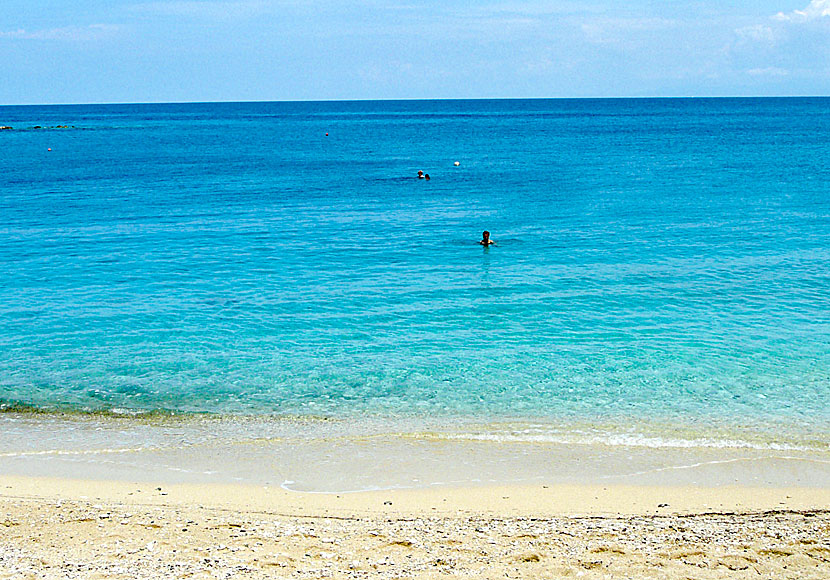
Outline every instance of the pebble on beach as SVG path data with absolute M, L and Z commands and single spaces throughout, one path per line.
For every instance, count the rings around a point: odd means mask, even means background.
M 494 517 L 478 514 L 427 517 L 354 514 L 349 517 L 308 517 L 228 510 L 193 504 L 187 506 L 105 505 L 73 500 L 60 502 L 4 497 L 3 533 L 0 537 L 0 578 L 130 577 L 135 578 L 184 577 L 273 578 L 275 573 L 300 577 L 371 578 L 430 577 L 520 578 L 561 577 L 606 578 L 735 578 L 736 572 L 748 571 L 752 577 L 824 580 L 830 576 L 830 512 L 821 510 L 685 515 L 550 517 Z

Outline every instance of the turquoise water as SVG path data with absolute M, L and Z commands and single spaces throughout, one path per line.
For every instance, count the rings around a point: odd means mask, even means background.
M 615 433 L 690 432 L 689 438 L 791 440 L 826 447 L 830 420 L 830 98 L 363 102 L 1 107 L 0 155 L 0 408 L 128 414 L 149 412 L 332 418 L 556 425 L 556 431 L 600 425 Z M 487 249 L 476 243 L 487 228 L 498 245 Z M 430 182 L 415 178 L 419 168 L 430 174 Z

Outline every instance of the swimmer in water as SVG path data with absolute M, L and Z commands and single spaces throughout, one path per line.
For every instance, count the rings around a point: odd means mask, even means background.
M 482 233 L 482 240 L 478 243 L 481 245 L 486 247 L 490 245 L 495 245 L 495 241 L 493 241 L 490 237 L 490 232 L 486 230 Z
M 420 179 L 424 179 L 424 172 L 421 170 L 419 170 L 418 173 L 418 178 Z

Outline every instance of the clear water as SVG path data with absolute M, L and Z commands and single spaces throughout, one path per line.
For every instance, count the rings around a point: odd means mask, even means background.
M 4 409 L 120 413 L 158 412 L 403 421 L 532 426 L 573 438 L 598 428 L 611 438 L 635 433 L 650 442 L 656 432 L 664 441 L 743 440 L 827 447 L 830 426 L 830 98 L 367 102 L 0 107 L 0 152 L 0 406 Z M 498 245 L 487 249 L 476 243 L 487 228 Z M 419 168 L 430 174 L 430 182 L 415 178 Z M 481 437 L 478 426 L 464 436 Z

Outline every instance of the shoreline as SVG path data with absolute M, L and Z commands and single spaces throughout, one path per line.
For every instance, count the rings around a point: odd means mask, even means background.
M 0 498 L 4 501 L 89 501 L 138 506 L 199 507 L 244 512 L 266 512 L 317 517 L 346 514 L 350 517 L 377 516 L 412 517 L 435 515 L 446 517 L 464 515 L 495 517 L 601 517 L 667 515 L 690 516 L 711 513 L 750 513 L 776 511 L 830 511 L 830 487 L 794 487 L 696 486 L 563 484 L 454 486 L 450 485 L 411 489 L 393 489 L 347 492 L 319 492 L 293 491 L 280 486 L 217 483 L 199 484 L 181 484 L 137 482 L 0 475 Z
M 308 423 L 242 424 L 224 421 L 145 424 L 111 419 L 78 421 L 6 420 L 7 447 L 0 460 L 0 578 L 270 578 L 500 578 L 647 578 L 661 579 L 780 578 L 824 580 L 830 576 L 830 457 L 825 449 L 785 450 L 736 448 L 668 447 L 461 439 L 428 432 L 353 431 L 335 423 Z
M 738 486 L 756 488 L 824 487 L 830 479 L 830 450 L 824 446 L 786 447 L 766 445 L 705 445 L 691 433 L 675 430 L 672 440 L 649 439 L 648 426 L 638 435 L 587 426 L 520 422 L 451 424 L 380 420 L 359 422 L 261 418 L 234 419 L 222 418 L 137 421 L 116 418 L 8 415 L 0 423 L 0 474 L 52 478 L 155 482 L 162 484 L 242 484 L 286 488 L 294 491 L 347 493 L 381 489 L 429 489 L 435 487 L 471 487 L 555 485 L 702 487 Z
M 578 576 L 588 578 L 771 578 L 826 578 L 830 573 L 830 488 L 786 488 L 551 485 L 462 487 L 361 492 L 348 494 L 293 492 L 277 487 L 217 484 L 161 484 L 2 476 L 0 485 L 0 577 L 64 578 L 67 574 L 82 578 L 222 577 L 439 578 L 526 578 Z

